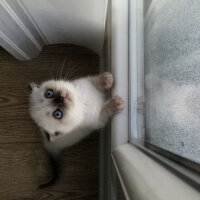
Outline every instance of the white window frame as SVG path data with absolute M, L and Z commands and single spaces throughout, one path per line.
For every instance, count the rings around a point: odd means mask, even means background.
M 111 67 L 116 80 L 114 89 L 112 95 L 119 95 L 125 100 L 126 106 L 125 110 L 120 114 L 114 117 L 111 124 L 111 138 L 112 160 L 116 169 L 121 185 L 127 200 L 175 200 L 179 199 L 184 200 L 200 200 L 200 193 L 197 188 L 200 183 L 199 177 L 191 173 L 185 169 L 177 165 L 173 162 L 160 156 L 155 153 L 140 146 L 137 146 L 129 143 L 130 139 L 129 137 L 130 127 L 130 118 L 136 127 L 134 135 L 138 136 L 138 132 L 142 132 L 143 127 L 142 120 L 143 122 L 142 116 L 137 114 L 137 96 L 143 96 L 143 85 L 137 84 L 136 79 L 138 75 L 139 69 L 143 69 L 143 45 L 143 0 L 111 0 Z M 129 85 L 135 83 L 134 89 L 138 92 L 130 94 Z M 130 72 L 135 79 L 131 80 L 129 74 L 129 66 L 135 66 Z M 129 7 L 131 10 L 130 17 L 135 23 L 129 24 Z M 194 187 L 187 182 L 190 178 L 194 184 Z M 136 126 L 136 119 L 140 121 L 139 127 Z M 143 76 L 140 76 L 139 83 L 142 83 Z M 130 41 L 135 47 L 129 47 Z M 180 174 L 185 176 L 185 180 L 179 176 Z M 130 98 L 134 100 L 131 105 Z M 131 110 L 136 112 L 131 114 Z M 131 38 L 129 32 L 129 31 L 131 31 Z M 171 170 L 173 167 L 174 171 Z M 141 68 L 137 66 L 142 66 Z

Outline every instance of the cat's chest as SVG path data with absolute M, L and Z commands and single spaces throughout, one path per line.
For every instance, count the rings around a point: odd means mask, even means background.
M 95 89 L 92 90 L 86 91 L 85 90 L 85 95 L 84 93 L 81 97 L 80 95 L 80 100 L 84 106 L 87 112 L 91 113 L 92 112 L 99 112 L 102 107 L 103 104 L 105 100 L 104 95 L 99 91 Z
M 101 107 L 105 100 L 104 94 L 93 86 L 89 81 L 80 81 L 78 85 L 77 83 L 77 93 L 79 100 L 87 109 L 87 106 L 90 110 L 95 107 Z

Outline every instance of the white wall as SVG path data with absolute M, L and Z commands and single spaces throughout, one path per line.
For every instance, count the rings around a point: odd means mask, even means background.
M 0 45 L 20 60 L 27 60 L 37 56 L 45 45 L 50 44 L 68 43 L 83 46 L 95 51 L 96 53 L 101 54 L 104 40 L 105 24 L 106 18 L 107 4 L 107 0 L 41 0 L 0 0 Z

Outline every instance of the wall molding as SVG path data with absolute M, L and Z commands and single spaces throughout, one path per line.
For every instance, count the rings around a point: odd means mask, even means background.
M 28 60 L 32 58 L 37 56 L 41 51 L 44 45 L 49 44 L 28 12 L 21 1 L 4 0 L 0 0 L 0 36 L 1 40 L 0 41 L 0 45 L 17 58 L 21 60 Z
M 0 3 L 4 8 L 10 15 L 13 19 L 20 27 L 29 38 L 41 52 L 42 47 L 41 46 L 36 40 L 29 30 L 27 28 L 16 14 L 12 9 L 8 3 L 4 0 L 1 0 Z
M 19 5 L 20 5 L 24 12 L 31 22 L 32 24 L 35 28 L 43 40 L 45 45 L 48 45 L 48 41 L 47 40 L 39 28 L 36 23 L 33 19 L 28 11 L 25 7 L 22 1 L 20 0 L 18 0 Z
M 27 60 L 31 59 L 28 55 L 19 48 L 19 46 L 18 46 L 12 41 L 0 30 L 0 37 L 11 47 L 17 52 L 25 59 Z

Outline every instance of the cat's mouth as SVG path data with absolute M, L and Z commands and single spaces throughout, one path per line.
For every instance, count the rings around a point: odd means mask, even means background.
M 64 98 L 64 101 L 72 103 L 70 102 L 72 102 L 72 98 L 70 94 L 68 93 L 67 93 Z

